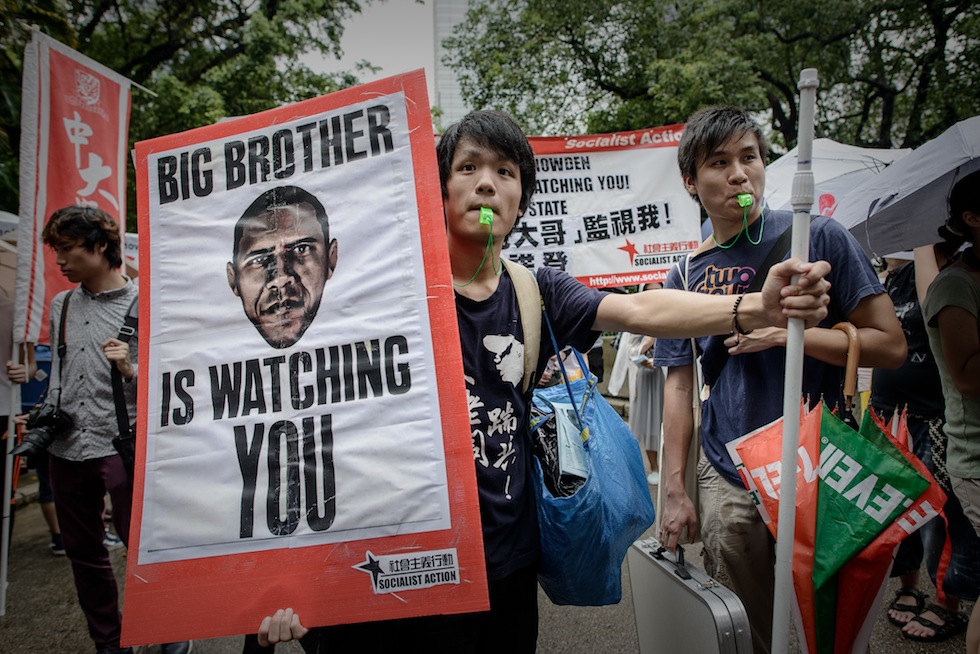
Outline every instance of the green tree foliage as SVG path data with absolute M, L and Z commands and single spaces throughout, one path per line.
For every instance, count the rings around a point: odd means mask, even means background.
M 3 44 L 0 77 L 0 209 L 17 212 L 17 164 L 20 128 L 20 93 L 23 49 L 30 38 L 30 24 L 156 93 L 155 97 L 134 88 L 130 132 L 130 143 L 213 123 L 220 118 L 248 114 L 333 91 L 357 82 L 353 73 L 317 74 L 299 60 L 301 55 L 317 55 L 332 59 L 339 58 L 343 23 L 362 8 L 358 0 L 187 0 L 180 2 L 149 2 L 145 0 L 72 0 L 52 1 L 0 0 L 0 38 Z M 129 226 L 135 215 L 135 185 L 130 179 Z
M 980 103 L 980 2 L 974 0 L 784 0 L 763 3 L 745 0 L 473 0 L 467 19 L 447 42 L 447 62 L 460 77 L 463 94 L 475 108 L 494 106 L 514 113 L 532 132 L 544 134 L 625 130 L 681 122 L 697 108 L 712 103 L 732 103 L 768 115 L 775 143 L 786 148 L 795 144 L 798 127 L 797 83 L 801 69 L 814 66 L 819 72 L 817 134 L 855 144 L 882 147 L 914 147 L 935 136 L 955 122 L 975 114 Z

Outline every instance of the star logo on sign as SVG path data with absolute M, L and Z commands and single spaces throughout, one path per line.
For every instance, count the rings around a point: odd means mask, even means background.
M 366 553 L 366 561 L 359 565 L 355 566 L 355 568 L 371 574 L 373 578 L 373 582 L 376 586 L 378 578 L 383 572 L 379 560 L 374 558 L 372 552 L 368 551 Z
M 617 248 L 629 254 L 631 266 L 633 264 L 636 256 L 638 252 L 634 244 L 627 239 L 625 239 L 626 245 L 621 247 Z

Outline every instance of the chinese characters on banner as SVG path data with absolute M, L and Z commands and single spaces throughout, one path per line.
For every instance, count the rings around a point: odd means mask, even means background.
M 138 453 L 133 527 L 127 573 L 123 642 L 148 643 L 256 632 L 262 617 L 291 606 L 312 626 L 488 609 L 483 547 L 468 415 L 435 152 L 423 73 L 418 71 L 259 114 L 136 144 L 141 272 L 140 318 L 139 437 L 147 446 Z
M 662 282 L 671 267 L 699 245 L 700 225 L 699 210 L 683 186 L 675 157 L 683 128 L 682 124 L 643 130 L 600 135 L 530 138 L 536 157 L 536 189 L 530 205 L 504 245 L 504 255 L 529 267 L 548 266 L 562 269 L 590 287 L 603 287 Z
M 130 82 L 107 68 L 35 30 L 25 50 L 21 124 L 22 136 L 20 151 L 20 218 L 18 238 L 17 305 L 15 313 L 14 337 L 17 342 L 47 342 L 49 325 L 47 310 L 50 298 L 73 285 L 59 272 L 52 250 L 43 247 L 40 236 L 47 218 L 57 209 L 74 204 L 101 208 L 118 221 L 121 235 L 125 230 L 126 164 L 130 98 Z

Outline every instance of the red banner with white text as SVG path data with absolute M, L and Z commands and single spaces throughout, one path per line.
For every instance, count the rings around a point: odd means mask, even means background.
M 48 342 L 47 306 L 54 294 L 73 286 L 59 271 L 53 252 L 41 243 L 41 234 L 46 221 L 55 210 L 70 205 L 83 205 L 101 208 L 118 221 L 121 236 L 125 230 L 126 166 L 130 104 L 130 82 L 109 69 L 43 34 L 36 32 L 25 50 L 21 117 L 22 135 L 20 150 L 20 216 L 18 240 L 17 302 L 15 314 L 14 337 L 17 342 Z

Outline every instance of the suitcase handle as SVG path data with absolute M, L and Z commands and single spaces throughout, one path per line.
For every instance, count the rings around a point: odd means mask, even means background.
M 673 561 L 663 555 L 667 550 L 662 544 L 654 553 L 655 558 L 673 563 L 675 568 L 672 572 L 682 579 L 687 580 L 693 579 L 686 566 L 683 548 L 678 544 L 675 550 L 675 560 Z

